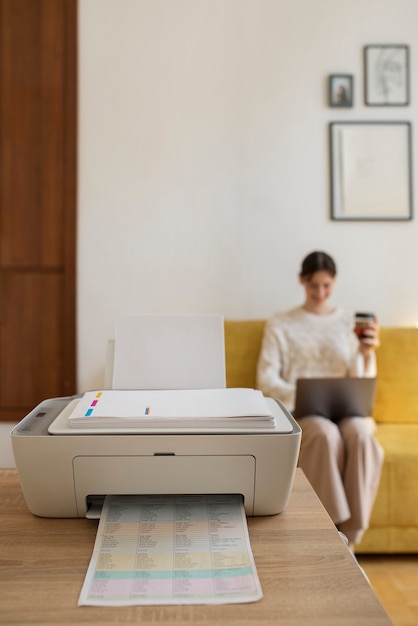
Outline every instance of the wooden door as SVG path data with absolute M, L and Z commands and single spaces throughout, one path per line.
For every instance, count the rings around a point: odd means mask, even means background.
M 76 0 L 0 0 L 0 419 L 17 421 L 43 399 L 75 393 L 76 382 L 75 363 L 75 234 L 76 212 Z

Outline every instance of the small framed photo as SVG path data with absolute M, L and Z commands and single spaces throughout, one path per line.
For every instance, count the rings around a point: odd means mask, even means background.
M 353 107 L 353 76 L 348 74 L 329 75 L 329 106 L 334 107 Z
M 407 106 L 410 100 L 409 72 L 409 49 L 407 45 L 369 45 L 364 47 L 364 76 L 365 104 L 369 106 Z

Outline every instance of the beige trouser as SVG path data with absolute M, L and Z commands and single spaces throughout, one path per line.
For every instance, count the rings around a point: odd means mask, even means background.
M 374 436 L 376 425 L 373 418 L 349 417 L 342 419 L 337 424 L 328 419 L 318 416 L 308 416 L 298 420 L 302 430 L 302 439 L 299 463 L 333 521 L 347 537 L 350 543 L 358 543 L 368 526 L 372 508 L 378 488 L 384 456 L 383 450 Z

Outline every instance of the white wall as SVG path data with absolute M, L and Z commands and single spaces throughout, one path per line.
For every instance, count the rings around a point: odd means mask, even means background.
M 79 144 L 78 363 L 80 391 L 102 385 L 106 342 L 120 313 L 217 312 L 229 318 L 257 318 L 298 303 L 302 296 L 296 277 L 302 257 L 313 249 L 324 249 L 336 257 L 340 272 L 335 300 L 347 307 L 376 310 L 383 324 L 414 325 L 418 317 L 418 291 L 414 275 L 418 262 L 418 222 L 336 222 L 329 219 L 329 178 L 327 123 L 340 120 L 415 120 L 418 109 L 418 0 L 79 0 Z M 412 104 L 407 107 L 376 108 L 363 106 L 362 46 L 374 43 L 401 43 L 410 45 L 412 72 Z M 355 74 L 355 108 L 334 110 L 327 106 L 327 76 L 332 73 Z

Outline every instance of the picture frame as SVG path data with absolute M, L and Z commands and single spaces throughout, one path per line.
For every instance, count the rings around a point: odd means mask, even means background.
M 410 86 L 409 47 L 405 45 L 369 45 L 364 47 L 364 89 L 365 105 L 370 106 L 407 106 L 410 102 Z
M 353 221 L 357 220 L 380 221 L 404 221 L 411 220 L 413 216 L 412 165 L 412 154 L 411 123 L 400 121 L 371 121 L 357 122 L 329 122 L 331 220 Z
M 347 74 L 333 74 L 329 76 L 328 87 L 329 106 L 332 107 L 347 108 L 353 106 L 353 92 L 354 82 L 353 75 Z

